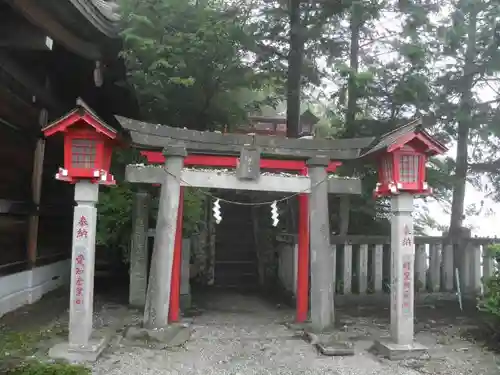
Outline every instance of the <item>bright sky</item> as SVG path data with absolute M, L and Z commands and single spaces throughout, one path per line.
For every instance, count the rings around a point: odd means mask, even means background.
M 500 236 L 500 227 L 499 223 L 500 215 L 500 204 L 493 201 L 469 184 L 467 184 L 465 202 L 465 207 L 475 204 L 479 205 L 482 200 L 484 203 L 484 208 L 479 216 L 465 217 L 464 225 L 470 227 L 474 236 L 482 236 L 487 237 Z M 400 15 L 395 12 L 387 12 L 378 23 L 375 28 L 380 35 L 389 35 L 395 33 L 401 29 L 401 22 Z M 444 226 L 449 226 L 450 215 L 444 207 L 440 203 L 429 201 L 426 203 L 419 199 L 416 202 L 416 209 L 419 210 L 422 205 L 426 205 L 434 220 Z M 394 53 L 387 49 L 384 44 L 375 43 L 372 47 L 372 53 L 376 55 L 383 60 L 387 59 L 388 61 L 395 57 Z M 320 101 L 325 98 L 329 98 L 332 91 L 336 89 L 335 82 L 326 80 L 325 85 L 317 94 Z M 494 99 L 497 95 L 494 88 L 490 87 L 486 87 L 475 93 L 483 100 L 488 101 Z M 456 153 L 456 145 L 450 144 L 448 154 L 446 155 L 455 159 Z M 428 229 L 428 235 L 440 235 L 439 231 Z M 319 65 L 324 69 L 328 66 L 326 61 L 318 61 Z M 444 13 L 439 17 L 448 18 Z
M 465 218 L 464 225 L 471 228 L 472 235 L 482 237 L 493 237 L 500 236 L 500 227 L 499 223 L 500 215 L 500 203 L 497 203 L 490 199 L 482 192 L 474 188 L 471 184 L 467 183 L 465 202 L 465 207 L 472 204 L 478 204 L 484 200 L 484 208 L 479 215 Z M 427 207 L 432 214 L 435 220 L 444 225 L 449 226 L 450 216 L 441 205 L 435 202 L 430 202 Z M 478 91 L 477 94 L 482 101 L 490 101 L 498 97 L 493 87 L 486 87 Z M 455 159 L 456 153 L 456 144 L 450 144 L 447 156 L 451 157 Z M 429 230 L 429 234 L 439 234 L 438 232 Z
M 492 213 L 484 212 L 477 216 L 471 217 L 466 217 L 464 224 L 472 229 L 472 236 L 489 237 L 500 236 L 500 228 L 499 224 L 500 216 L 500 204 L 496 203 L 492 200 L 488 198 L 482 193 L 469 184 L 467 184 L 465 203 L 465 207 L 474 203 L 478 204 L 482 199 L 484 202 L 484 207 L 494 212 Z M 434 219 L 440 224 L 449 226 L 450 216 L 438 202 L 428 202 L 427 207 Z M 456 148 L 452 147 L 448 153 L 449 156 L 455 158 L 456 152 Z M 428 229 L 428 235 L 440 235 L 440 231 L 435 231 Z M 425 204 L 420 200 L 416 201 L 417 210 L 419 209 L 418 205 Z

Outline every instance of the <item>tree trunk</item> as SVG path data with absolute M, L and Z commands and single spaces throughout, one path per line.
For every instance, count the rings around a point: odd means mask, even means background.
M 476 48 L 477 16 L 477 6 L 473 6 L 469 15 L 467 50 L 466 50 L 459 112 L 460 116 L 458 123 L 456 165 L 453 188 L 452 206 L 449 233 L 453 236 L 458 235 L 463 224 L 463 218 L 466 183 L 468 164 L 468 151 L 467 147 L 468 143 L 469 131 L 471 124 L 471 114 L 473 103 L 473 95 L 472 91 L 474 82 L 474 77 L 475 61 L 477 53 Z
M 345 121 L 345 128 L 347 131 L 347 136 L 354 136 L 355 128 L 355 122 L 357 111 L 357 104 L 358 94 L 356 78 L 359 68 L 359 48 L 360 31 L 362 23 L 362 10 L 360 4 L 354 2 L 351 7 L 350 28 L 351 35 L 350 48 L 350 71 L 348 81 L 348 93 L 346 114 Z M 350 196 L 340 196 L 339 219 L 339 235 L 347 235 L 349 226 L 350 214 Z
M 292 138 L 297 138 L 300 133 L 300 111 L 301 73 L 303 57 L 304 41 L 303 25 L 301 21 L 300 6 L 300 0 L 290 0 L 289 18 L 290 32 L 290 49 L 288 57 L 287 92 L 287 137 Z
M 362 22 L 360 5 L 356 2 L 354 2 L 351 8 L 350 30 L 351 34 L 350 53 L 350 71 L 348 81 L 348 95 L 346 115 L 346 128 L 349 134 L 353 131 L 357 110 L 357 105 L 358 93 L 356 81 L 356 77 L 359 67 L 359 46 L 360 30 Z

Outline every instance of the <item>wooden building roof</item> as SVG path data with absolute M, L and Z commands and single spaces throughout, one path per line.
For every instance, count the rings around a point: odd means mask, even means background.
M 0 127 L 7 126 L 25 131 L 31 129 L 35 137 L 39 130 L 39 117 L 41 108 L 47 109 L 50 121 L 73 109 L 75 101 L 79 96 L 106 121 L 115 127 L 119 127 L 113 115 L 118 113 L 127 116 L 138 116 L 139 109 L 133 89 L 126 84 L 126 73 L 124 62 L 120 59 L 121 41 L 119 37 L 119 19 L 116 2 L 100 0 L 0 0 Z M 104 66 L 104 84 L 100 87 L 96 87 L 93 76 L 97 60 Z
M 5 0 L 8 4 L 33 25 L 44 31 L 46 35 L 69 50 L 87 59 L 98 60 L 115 57 L 120 48 L 118 36 L 119 31 L 117 5 L 114 1 L 94 0 Z

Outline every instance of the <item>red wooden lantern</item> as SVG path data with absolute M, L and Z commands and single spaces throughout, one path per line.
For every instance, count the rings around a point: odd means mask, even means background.
M 431 194 L 432 190 L 425 181 L 426 175 L 426 164 L 428 157 L 446 152 L 447 148 L 440 142 L 428 134 L 422 127 L 420 121 L 416 121 L 399 128 L 381 137 L 377 144 L 364 155 L 374 155 L 378 163 L 378 181 L 374 193 L 375 197 L 394 195 L 403 192 L 410 192 L 417 195 L 427 194 Z
M 64 136 L 64 168 L 59 168 L 59 172 L 56 175 L 56 179 L 73 183 L 86 179 L 96 183 L 107 185 L 114 185 L 115 181 L 113 176 L 109 172 L 113 147 L 117 141 L 117 131 L 107 125 L 84 103 L 79 98 L 76 108 L 68 114 L 42 129 L 45 136 L 49 137 L 57 133 L 62 132 Z

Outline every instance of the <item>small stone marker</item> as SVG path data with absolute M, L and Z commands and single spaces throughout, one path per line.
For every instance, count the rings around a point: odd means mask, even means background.
M 391 274 L 391 311 L 390 315 L 391 325 L 391 341 L 381 340 L 375 342 L 375 348 L 381 355 L 390 359 L 398 359 L 419 356 L 426 352 L 426 348 L 414 341 L 414 240 L 412 212 L 413 208 L 413 196 L 408 193 L 402 193 L 391 197 L 391 207 L 393 215 L 391 221 L 391 261 L 392 265 Z
M 72 256 L 72 264 L 69 328 L 69 342 L 58 344 L 49 350 L 49 357 L 56 359 L 63 359 L 73 361 L 95 361 L 105 347 L 109 338 L 105 335 L 98 336 L 94 333 L 92 324 L 93 312 L 94 271 L 95 257 L 95 239 L 97 215 L 96 204 L 98 200 L 99 185 L 86 181 L 80 181 L 75 184 L 75 200 L 77 205 L 74 209 Z

